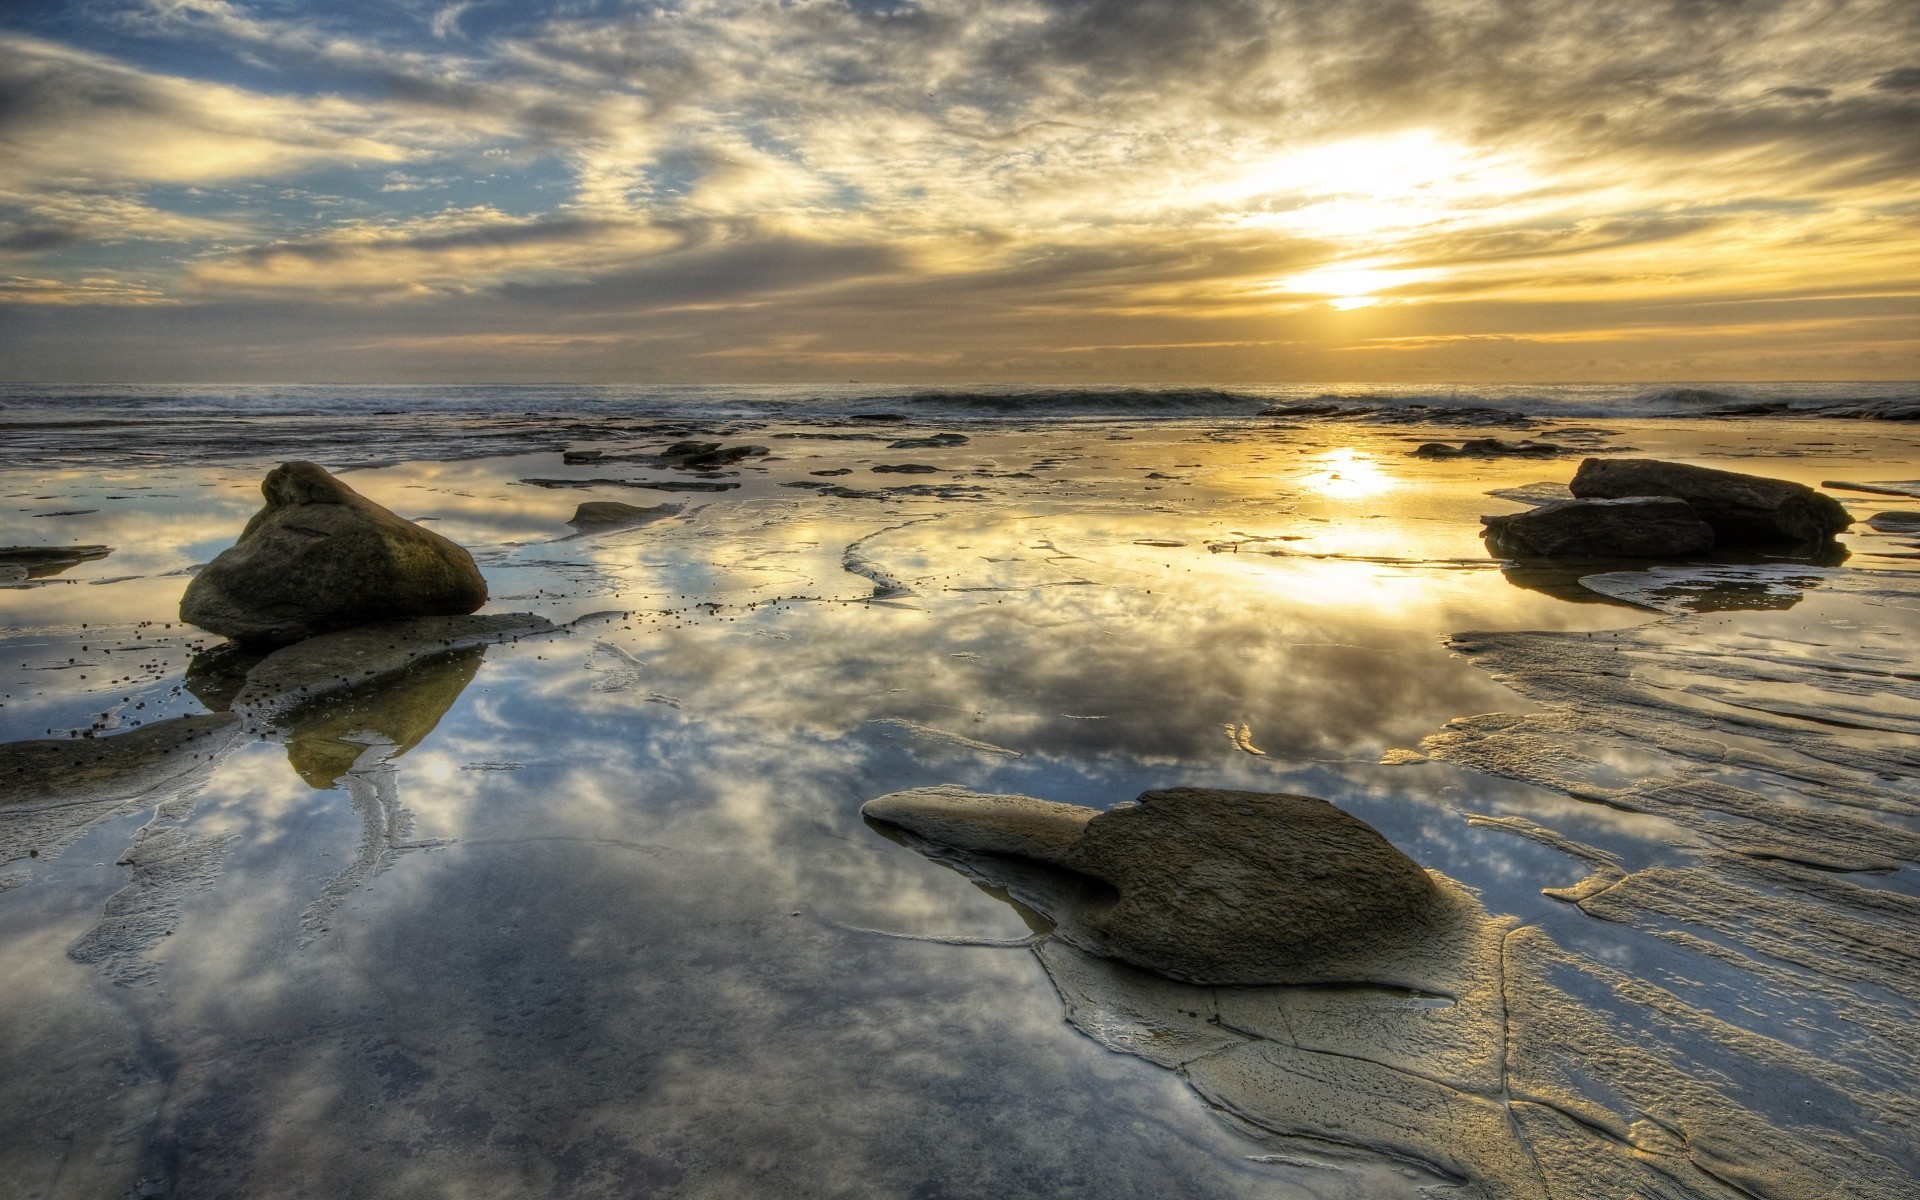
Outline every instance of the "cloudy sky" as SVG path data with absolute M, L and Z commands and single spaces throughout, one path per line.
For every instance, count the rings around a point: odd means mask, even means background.
M 17 380 L 1142 381 L 1920 379 L 1920 5 L 1910 0 L 959 0 L 13 0 L 0 17 L 0 377 Z

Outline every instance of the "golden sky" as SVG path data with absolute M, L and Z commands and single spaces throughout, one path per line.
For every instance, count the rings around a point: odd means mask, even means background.
M 175 0 L 80 5 L 33 2 L 0 19 L 0 377 L 17 380 L 1335 381 L 1920 379 L 1920 3 L 1722 0 L 930 0 L 683 0 L 654 3 L 257 3 Z

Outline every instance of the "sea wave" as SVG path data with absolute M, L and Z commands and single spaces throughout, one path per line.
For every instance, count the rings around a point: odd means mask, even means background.
M 562 449 L 575 441 L 738 432 L 769 422 L 842 426 L 1024 424 L 1107 420 L 1354 421 L 1378 424 L 1527 428 L 1570 419 L 1653 418 L 1766 419 L 1788 417 L 1920 420 L 1920 383 L 1579 385 L 903 386 L 848 384 L 831 386 L 437 385 L 0 386 L 0 464 L 71 463 L 248 462 L 292 455 L 361 466 L 412 458 L 456 458 Z

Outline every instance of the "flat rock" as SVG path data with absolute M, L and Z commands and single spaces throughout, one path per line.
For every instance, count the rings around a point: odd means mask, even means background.
M 197 714 L 163 720 L 107 737 L 40 739 L 0 744 L 0 807 L 27 806 L 55 801 L 70 803 L 133 796 L 190 771 L 230 741 L 238 722 L 228 714 Z
M 684 510 L 683 505 L 669 503 L 653 506 L 637 506 L 611 501 L 588 501 L 578 505 L 574 515 L 567 523 L 577 528 L 599 530 L 642 525 L 673 516 Z
M 251 666 L 242 685 L 228 700 L 231 708 L 250 717 L 269 718 L 315 698 L 402 671 L 421 661 L 471 647 L 560 632 L 549 620 L 532 614 L 515 613 L 403 619 L 334 632 L 276 650 Z
M 181 601 L 181 618 L 192 625 L 242 641 L 282 645 L 327 632 L 400 617 L 456 615 L 474 612 L 487 600 L 487 587 L 470 554 L 460 546 L 365 499 L 316 464 L 295 461 L 271 471 L 261 486 L 267 503 L 248 523 L 235 545 L 219 555 L 193 578 Z
M 1715 531 L 1687 502 L 1669 497 L 1630 497 L 1618 499 L 1578 499 L 1547 503 L 1525 512 L 1481 517 L 1489 550 L 1504 557 L 1656 558 L 1681 557 L 1710 550 L 1715 545 Z
M 53 576 L 83 562 L 103 558 L 111 553 L 111 548 L 103 545 L 55 546 L 22 546 L 0 547 L 0 585 Z
M 1155 790 L 1105 812 L 1018 796 L 987 796 L 949 787 L 897 793 L 868 802 L 862 813 L 934 844 L 970 853 L 1030 860 L 1078 878 L 1082 886 L 1029 887 L 1021 898 L 1056 922 L 1055 935 L 1088 952 L 1178 980 L 1202 984 L 1325 983 L 1366 977 L 1385 958 L 1406 958 L 1406 947 L 1429 935 L 1439 896 L 1429 875 L 1367 825 L 1322 800 L 1297 795 L 1200 789 Z
M 904 464 L 880 464 L 869 468 L 876 473 L 893 473 L 920 474 L 937 473 L 941 468 L 928 464 L 906 463 Z
M 1840 502 L 1800 483 L 1682 464 L 1643 459 L 1584 459 L 1569 487 L 1577 498 L 1612 499 L 1641 496 L 1664 496 L 1686 501 L 1713 529 L 1719 547 L 1822 541 L 1846 529 L 1853 521 Z
M 1888 533 L 1920 533 L 1920 512 L 1896 510 L 1878 513 L 1867 519 L 1866 523 L 1876 531 Z

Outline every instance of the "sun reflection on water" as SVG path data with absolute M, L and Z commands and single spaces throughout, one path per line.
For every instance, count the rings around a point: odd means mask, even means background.
M 1389 474 L 1373 456 L 1350 448 L 1343 448 L 1315 456 L 1307 461 L 1317 467 L 1298 480 L 1299 486 L 1312 493 L 1332 499 L 1346 500 L 1371 497 L 1396 489 L 1402 482 Z

